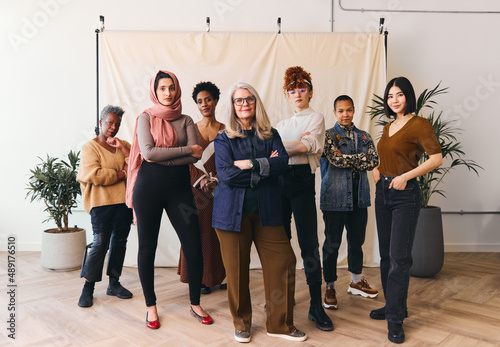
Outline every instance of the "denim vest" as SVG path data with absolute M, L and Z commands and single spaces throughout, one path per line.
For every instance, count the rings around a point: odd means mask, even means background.
M 320 209 L 326 211 L 353 211 L 353 193 L 358 194 L 358 204 L 361 209 L 370 206 L 370 189 L 366 171 L 359 171 L 359 192 L 353 192 L 352 176 L 352 172 L 351 168 L 338 168 L 332 165 L 326 157 L 322 156 L 320 160 L 321 182 L 320 205 Z M 334 127 L 327 130 L 326 131 L 334 141 L 337 148 L 344 154 L 354 154 L 367 153 L 368 149 L 368 145 L 370 141 L 365 132 L 354 127 L 353 131 L 357 140 L 357 146 L 343 131 L 337 122 Z

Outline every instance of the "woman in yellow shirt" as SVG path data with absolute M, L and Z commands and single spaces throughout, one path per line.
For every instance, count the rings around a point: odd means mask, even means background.
M 132 293 L 123 287 L 119 281 L 123 265 L 126 249 L 126 244 L 132 221 L 132 210 L 125 205 L 125 200 L 127 169 L 126 159 L 129 155 L 130 143 L 115 137 L 120 127 L 124 110 L 118 107 L 108 105 L 102 110 L 100 120 L 100 135 L 83 145 L 81 162 L 77 178 L 81 185 L 84 208 L 91 216 L 92 227 L 94 236 L 93 243 L 87 258 L 82 267 L 81 276 L 86 279 L 78 305 L 82 307 L 89 307 L 93 305 L 93 294 L 95 282 L 101 281 L 104 259 L 109 248 L 107 272 L 109 279 L 109 285 L 106 293 L 123 299 L 132 298 Z

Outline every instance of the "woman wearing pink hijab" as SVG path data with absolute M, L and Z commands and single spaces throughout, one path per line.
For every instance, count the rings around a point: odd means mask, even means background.
M 187 263 L 191 314 L 203 324 L 211 324 L 214 320 L 200 307 L 200 292 L 202 277 L 202 255 L 198 219 L 190 184 L 189 164 L 198 161 L 202 154 L 202 149 L 197 142 L 197 135 L 193 120 L 188 116 L 182 114 L 181 91 L 178 80 L 173 73 L 161 70 L 150 82 L 150 97 L 155 105 L 145 110 L 137 119 L 130 154 L 126 201 L 127 205 L 134 209 L 137 224 L 139 245 L 138 258 L 138 271 L 147 307 L 146 324 L 148 328 L 155 329 L 160 327 L 156 304 L 156 296 L 154 290 L 154 262 L 162 214 L 164 209 L 179 238 Z

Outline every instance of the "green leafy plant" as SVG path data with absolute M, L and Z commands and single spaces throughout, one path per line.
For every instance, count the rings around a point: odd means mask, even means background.
M 35 168 L 30 170 L 31 174 L 27 188 L 28 192 L 26 198 L 31 196 L 31 202 L 36 201 L 43 201 L 46 207 L 44 211 L 49 212 L 49 216 L 44 222 L 52 220 L 56 223 L 58 231 L 63 232 L 69 230 L 68 223 L 68 216 L 72 213 L 71 210 L 77 206 L 77 197 L 81 194 L 80 185 L 76 178 L 80 159 L 79 156 L 80 152 L 70 151 L 68 155 L 68 161 L 61 160 L 57 158 L 47 155 L 46 161 L 39 157 L 41 161 Z
M 444 165 L 418 178 L 422 199 L 422 207 L 427 207 L 431 196 L 435 193 L 445 197 L 444 191 L 437 188 L 447 174 L 456 167 L 463 166 L 479 175 L 478 169 L 484 169 L 473 160 L 465 159 L 465 154 L 462 148 L 462 144 L 458 141 L 457 136 L 463 132 L 463 130 L 453 125 L 454 120 L 443 120 L 441 111 L 437 114 L 433 107 L 438 104 L 432 99 L 441 94 L 447 93 L 448 87 L 444 88 L 440 87 L 441 81 L 434 89 L 426 89 L 418 96 L 415 114 L 428 119 L 434 128 L 441 147 Z M 385 126 L 389 121 L 385 115 L 383 98 L 375 94 L 372 100 L 374 106 L 368 106 L 371 119 L 376 119 L 376 125 Z M 428 155 L 425 152 L 421 159 L 422 162 L 428 159 Z M 426 116 L 422 114 L 424 110 L 432 111 Z

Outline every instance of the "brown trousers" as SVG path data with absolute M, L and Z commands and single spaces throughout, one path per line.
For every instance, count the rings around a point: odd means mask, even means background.
M 256 247 L 262 267 L 265 293 L 267 318 L 266 322 L 267 332 L 278 334 L 287 334 L 295 330 L 293 323 L 293 306 L 295 287 L 295 273 L 296 259 L 283 226 L 262 226 L 257 213 L 242 214 L 241 232 L 228 231 L 216 229 L 220 244 L 223 261 L 226 271 L 229 308 L 233 318 L 234 328 L 244 331 L 250 331 L 252 316 L 252 312 L 249 285 L 250 251 L 253 240 Z

